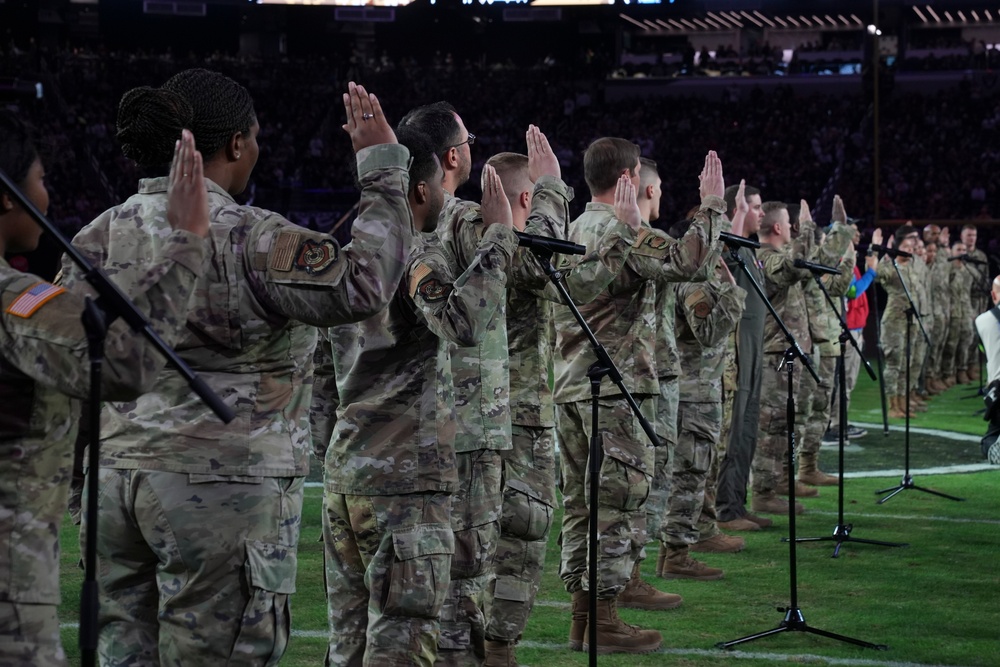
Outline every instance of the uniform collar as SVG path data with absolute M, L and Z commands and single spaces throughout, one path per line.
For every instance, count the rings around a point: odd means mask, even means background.
M 138 193 L 145 194 L 163 193 L 167 192 L 168 181 L 168 177 L 142 178 L 139 183 Z M 230 194 L 210 179 L 204 178 L 206 185 L 209 192 L 217 194 L 232 202 L 236 202 Z

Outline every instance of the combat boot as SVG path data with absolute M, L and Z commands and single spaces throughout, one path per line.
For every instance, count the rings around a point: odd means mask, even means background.
M 671 546 L 666 547 L 667 555 L 665 566 L 663 572 L 663 579 L 685 579 L 701 581 L 709 581 L 723 579 L 724 571 L 717 568 L 712 568 L 701 562 L 690 557 L 688 547 L 676 547 Z
M 486 657 L 481 667 L 519 667 L 516 659 L 515 652 L 516 642 L 501 641 L 497 641 L 486 639 L 485 644 Z
M 962 370 L 958 370 L 955 376 L 957 384 L 967 384 L 971 381 L 965 369 L 960 369 Z
M 926 403 L 915 393 L 917 392 L 911 392 L 910 397 L 910 405 L 911 411 L 922 412 L 926 412 L 928 408 Z M 905 407 L 905 401 L 904 404 Z
M 957 380 L 955 374 L 950 374 L 952 375 L 947 376 L 944 381 L 946 388 L 950 388 L 949 389 L 957 384 Z
M 569 635 L 569 648 L 575 651 L 579 651 L 583 650 L 583 644 L 587 622 L 589 601 L 589 595 L 587 591 L 580 590 L 573 593 L 572 598 L 571 624 Z
M 735 553 L 741 551 L 745 546 L 745 540 L 741 537 L 727 535 L 723 533 L 719 533 L 709 538 L 700 541 L 695 544 L 690 546 L 690 551 L 705 553 Z M 753 524 L 758 531 L 760 526 Z
M 829 475 L 820 470 L 817 463 L 817 457 L 815 453 L 807 454 L 800 455 L 799 463 L 798 481 L 807 484 L 815 486 L 833 486 L 839 483 L 839 477 Z
M 716 522 L 719 528 L 732 531 L 759 531 L 762 527 L 757 523 L 745 517 L 738 517 L 730 521 L 722 521 Z
M 966 371 L 968 377 L 970 382 L 977 382 L 980 375 L 980 365 L 977 363 L 971 363 Z
M 757 515 L 749 511 L 743 518 L 755 523 L 762 529 L 771 527 L 773 525 L 773 521 L 771 519 Z
M 752 512 L 787 515 L 789 507 L 788 503 L 785 499 L 778 497 L 774 491 L 762 494 L 754 493 L 751 504 Z M 801 504 L 796 501 L 795 508 L 795 513 L 799 515 L 803 514 L 805 510 Z
M 888 417 L 893 418 L 902 419 L 906 417 L 905 409 L 901 404 L 902 397 L 893 395 L 889 398 L 890 404 L 888 412 Z
M 808 486 L 797 481 L 795 488 L 795 495 L 800 498 L 813 497 L 817 497 L 819 493 L 818 489 Z M 789 492 L 787 480 L 786 480 L 777 487 L 775 491 L 778 495 L 788 496 Z
M 683 600 L 680 595 L 662 592 L 657 589 L 642 579 L 638 563 L 636 563 L 631 577 L 625 588 L 618 596 L 617 603 L 619 607 L 652 611 L 673 609 L 681 606 Z
M 615 599 L 598 599 L 597 604 L 597 613 L 595 621 L 597 626 L 597 654 L 622 653 L 649 653 L 658 649 L 662 644 L 662 636 L 657 630 L 645 629 L 626 623 L 619 618 Z M 585 629 L 582 650 L 586 652 L 590 649 L 587 642 L 589 630 Z

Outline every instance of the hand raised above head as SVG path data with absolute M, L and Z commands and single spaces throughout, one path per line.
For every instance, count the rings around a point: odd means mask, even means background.
M 831 221 L 846 224 L 847 220 L 847 216 L 843 201 L 839 195 L 834 195 L 831 217 Z
M 882 245 L 883 237 L 883 233 L 881 228 L 876 228 L 873 233 L 871 242 L 876 245 Z
M 700 196 L 702 200 L 711 195 L 722 197 L 724 196 L 725 188 L 721 161 L 715 151 L 709 151 L 705 159 L 705 163 L 702 171 L 699 177 L 700 187 Z
M 486 165 L 483 169 L 481 183 L 483 194 L 481 209 L 483 220 L 486 226 L 497 224 L 512 229 L 513 225 L 513 216 L 509 201 L 505 193 L 499 176 L 491 165 Z
M 363 86 L 350 82 L 348 92 L 343 94 L 343 99 L 347 121 L 342 127 L 351 137 L 352 145 L 356 153 L 363 149 L 376 145 L 397 143 L 394 132 L 385 117 L 379 101 L 375 95 L 367 92 Z
M 208 236 L 210 227 L 207 189 L 204 179 L 202 154 L 196 149 L 194 135 L 188 130 L 184 128 L 180 139 L 176 142 L 174 154 L 168 178 L 166 217 L 172 228 L 188 231 L 204 238 Z
M 813 220 L 809 206 L 808 202 L 804 199 L 800 199 L 800 204 L 799 216 L 798 221 L 800 222 L 811 221 Z
M 749 206 L 745 194 L 745 179 L 741 179 L 735 198 L 736 211 L 745 214 L 749 211 Z
M 529 125 L 526 137 L 528 156 L 529 179 L 534 183 L 543 176 L 547 175 L 561 178 L 561 170 L 559 162 L 546 137 L 536 125 Z

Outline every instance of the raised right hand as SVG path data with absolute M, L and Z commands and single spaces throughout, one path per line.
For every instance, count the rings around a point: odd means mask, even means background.
M 497 224 L 512 229 L 513 225 L 512 211 L 499 176 L 491 165 L 487 165 L 483 168 L 481 185 L 483 193 L 481 205 L 481 212 L 485 226 Z
M 642 223 L 641 212 L 637 203 L 637 193 L 628 175 L 624 174 L 620 177 L 616 187 L 614 201 L 614 216 L 634 231 L 638 231 Z
M 349 91 L 343 95 L 343 99 L 347 121 L 342 127 L 350 136 L 355 153 L 365 148 L 382 144 L 396 144 L 397 140 L 393 130 L 386 120 L 379 102 L 376 96 L 367 92 L 364 87 L 356 84 L 352 80 L 349 84 Z
M 191 232 L 203 238 L 207 237 L 210 229 L 207 190 L 204 179 L 202 154 L 196 150 L 194 136 L 189 130 L 183 129 L 181 139 L 175 143 L 175 151 L 168 178 L 166 218 L 172 228 Z
M 705 159 L 705 163 L 702 171 L 699 177 L 700 185 L 700 196 L 703 201 L 707 196 L 714 195 L 720 197 L 724 197 L 725 187 L 721 161 L 718 157 L 715 151 L 709 151 Z
M 530 125 L 526 134 L 526 140 L 528 152 L 528 160 L 529 178 L 533 184 L 543 176 L 548 175 L 558 178 L 562 177 L 560 165 L 546 137 L 536 125 Z

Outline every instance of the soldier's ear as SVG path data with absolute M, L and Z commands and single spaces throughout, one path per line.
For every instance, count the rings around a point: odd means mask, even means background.
M 428 198 L 427 193 L 428 187 L 426 182 L 420 180 L 414 189 L 414 200 L 417 205 L 422 205 L 426 203 Z
M 4 214 L 14 209 L 13 203 L 8 193 L 4 192 L 0 197 L 0 210 Z

